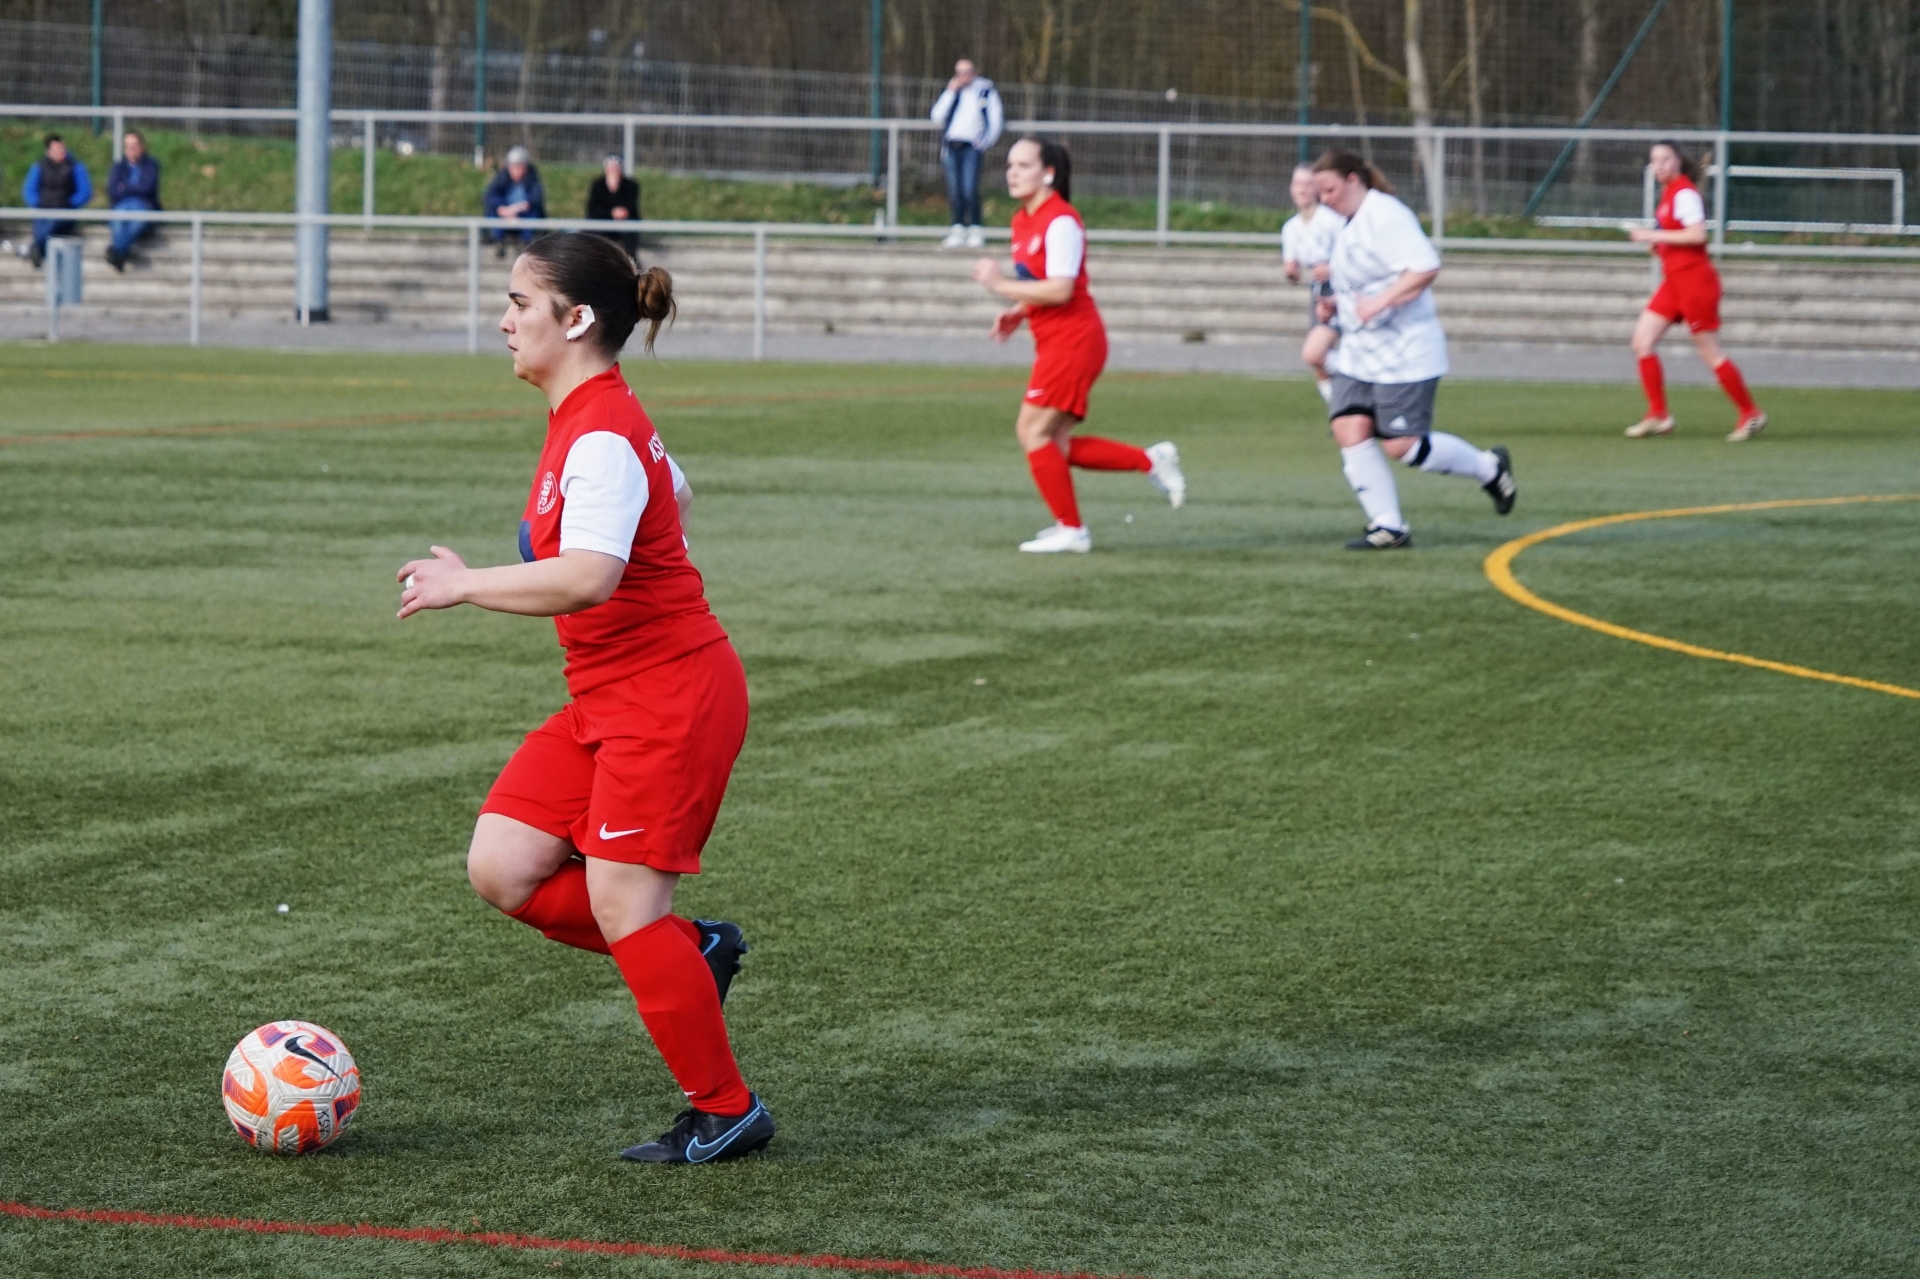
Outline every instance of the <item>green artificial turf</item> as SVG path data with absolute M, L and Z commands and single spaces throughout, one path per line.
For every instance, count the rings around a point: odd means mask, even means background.
M 754 946 L 727 1008 L 744 1070 L 783 1124 L 767 1157 L 703 1170 L 623 1166 L 613 1152 L 668 1125 L 678 1100 L 612 967 L 490 912 L 465 887 L 460 859 L 478 801 L 517 739 L 564 699 L 549 624 L 467 610 L 396 623 L 392 568 L 433 542 L 507 561 L 542 427 L 541 402 L 495 359 L 0 346 L 0 975 L 0 1198 L 42 1205 L 424 1226 L 1149 1276 L 1910 1276 L 1920 1269 L 1920 1000 L 1914 930 L 1920 889 L 1920 702 L 1678 656 L 1567 626 L 1498 596 L 1479 564 L 1503 539 L 1573 517 L 1693 504 L 1920 489 L 1911 394 L 1768 391 L 1769 433 L 1733 448 L 1718 393 L 1677 388 L 1678 438 L 1635 444 L 1618 433 L 1640 411 L 1634 388 L 1449 384 L 1443 424 L 1515 452 L 1520 507 L 1503 521 L 1470 483 L 1400 472 L 1417 550 L 1363 558 L 1338 549 L 1360 521 L 1304 381 L 1108 375 L 1089 430 L 1181 444 L 1193 497 L 1173 513 L 1137 474 L 1082 477 L 1093 556 L 1024 558 L 1012 546 L 1045 521 L 1010 435 L 1018 371 L 630 362 L 628 371 L 698 492 L 690 545 L 750 673 L 755 719 L 701 877 L 684 885 L 683 910 L 738 919 Z M 1920 504 L 1806 509 L 1618 526 L 1537 546 L 1516 564 L 1524 583 L 1573 609 L 1702 644 L 1920 687 Z M 698 1264 L 0 1219 L 0 1273 L 11 1275 L 600 1275 L 749 1274 Z M 359 1056 L 366 1103 L 336 1148 L 298 1160 L 256 1154 L 226 1127 L 216 1085 L 231 1043 L 263 1020 L 299 1016 L 333 1028 Z

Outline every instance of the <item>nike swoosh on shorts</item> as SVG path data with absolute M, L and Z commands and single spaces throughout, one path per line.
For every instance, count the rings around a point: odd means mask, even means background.
M 629 830 L 611 831 L 607 828 L 607 824 L 603 822 L 599 832 L 599 837 L 603 840 L 611 840 L 635 834 L 644 832 L 645 828 L 634 828 Z

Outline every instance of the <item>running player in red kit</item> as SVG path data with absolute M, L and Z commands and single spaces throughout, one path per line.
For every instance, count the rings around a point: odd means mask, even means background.
M 1663 370 L 1657 351 L 1659 340 L 1673 324 L 1685 321 L 1701 358 L 1713 371 L 1739 413 L 1735 428 L 1726 438 L 1733 443 L 1751 439 L 1767 425 L 1767 416 L 1754 402 L 1736 365 L 1727 357 L 1718 340 L 1721 282 L 1707 252 L 1708 231 L 1704 201 L 1697 185 L 1698 167 L 1672 142 L 1661 141 L 1650 147 L 1649 164 L 1663 190 L 1656 210 L 1656 228 L 1632 228 L 1630 239 L 1647 245 L 1660 256 L 1663 280 L 1639 318 L 1631 340 L 1648 402 L 1647 416 L 1624 431 L 1628 437 L 1641 438 L 1671 434 L 1675 425 L 1666 405 Z
M 1016 278 L 1006 278 L 992 259 L 978 259 L 972 277 L 994 294 L 1016 304 L 998 316 L 991 336 L 1004 343 L 1025 320 L 1033 333 L 1037 358 L 1015 427 L 1035 483 L 1057 522 L 1018 547 L 1029 553 L 1088 552 L 1092 542 L 1079 512 L 1070 468 L 1145 472 L 1177 508 L 1184 503 L 1186 486 L 1175 445 L 1162 441 L 1145 449 L 1104 438 L 1072 434 L 1087 415 L 1089 394 L 1108 357 L 1105 327 L 1089 290 L 1084 223 L 1070 203 L 1071 156 L 1058 144 L 1027 137 L 1010 148 L 1007 167 L 1008 193 L 1020 204 L 1011 223 Z
M 444 546 L 401 568 L 401 616 L 468 603 L 493 611 L 555 618 L 571 702 L 525 738 L 483 803 L 468 855 L 468 878 L 483 900 L 557 941 L 614 958 L 642 1019 L 690 1105 L 661 1138 L 623 1150 L 623 1159 L 656 1163 L 701 1163 L 735 1158 L 766 1146 L 775 1122 L 741 1079 L 720 1007 L 743 945 L 735 925 L 684 919 L 671 913 L 678 876 L 697 872 L 747 725 L 747 688 L 739 659 L 707 603 L 701 577 L 687 558 L 672 463 L 658 434 L 622 376 L 616 357 L 641 319 L 648 321 L 647 348 L 674 310 L 669 275 L 657 267 L 640 274 L 620 247 L 594 234 L 561 234 L 533 241 L 514 265 L 502 322 L 517 375 L 545 392 L 552 412 L 519 532 L 523 564 L 474 569 Z

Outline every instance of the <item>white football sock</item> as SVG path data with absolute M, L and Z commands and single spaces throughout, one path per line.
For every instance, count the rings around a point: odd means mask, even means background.
M 1376 440 L 1370 438 L 1362 443 L 1341 449 L 1343 472 L 1365 512 L 1369 525 L 1401 530 L 1406 528 L 1397 502 L 1397 488 L 1386 455 Z
M 1498 460 L 1492 452 L 1478 449 L 1463 439 L 1444 432 L 1434 431 L 1425 436 L 1425 444 L 1417 444 L 1402 457 L 1404 463 L 1428 472 L 1453 475 L 1472 479 L 1481 484 L 1489 483 L 1498 472 Z

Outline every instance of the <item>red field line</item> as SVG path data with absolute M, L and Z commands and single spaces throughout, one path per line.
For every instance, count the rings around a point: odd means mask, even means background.
M 825 1254 L 786 1254 L 691 1248 L 678 1245 L 552 1237 L 498 1232 L 468 1232 L 428 1227 L 406 1228 L 360 1223 L 317 1223 L 95 1209 L 54 1209 L 0 1200 L 0 1213 L 19 1219 L 276 1235 L 299 1235 L 347 1239 L 369 1239 L 425 1245 L 471 1245 L 515 1250 L 658 1258 L 705 1263 L 965 1279 L 1105 1279 L 1089 1273 L 959 1266 L 899 1259 L 848 1257 Z

